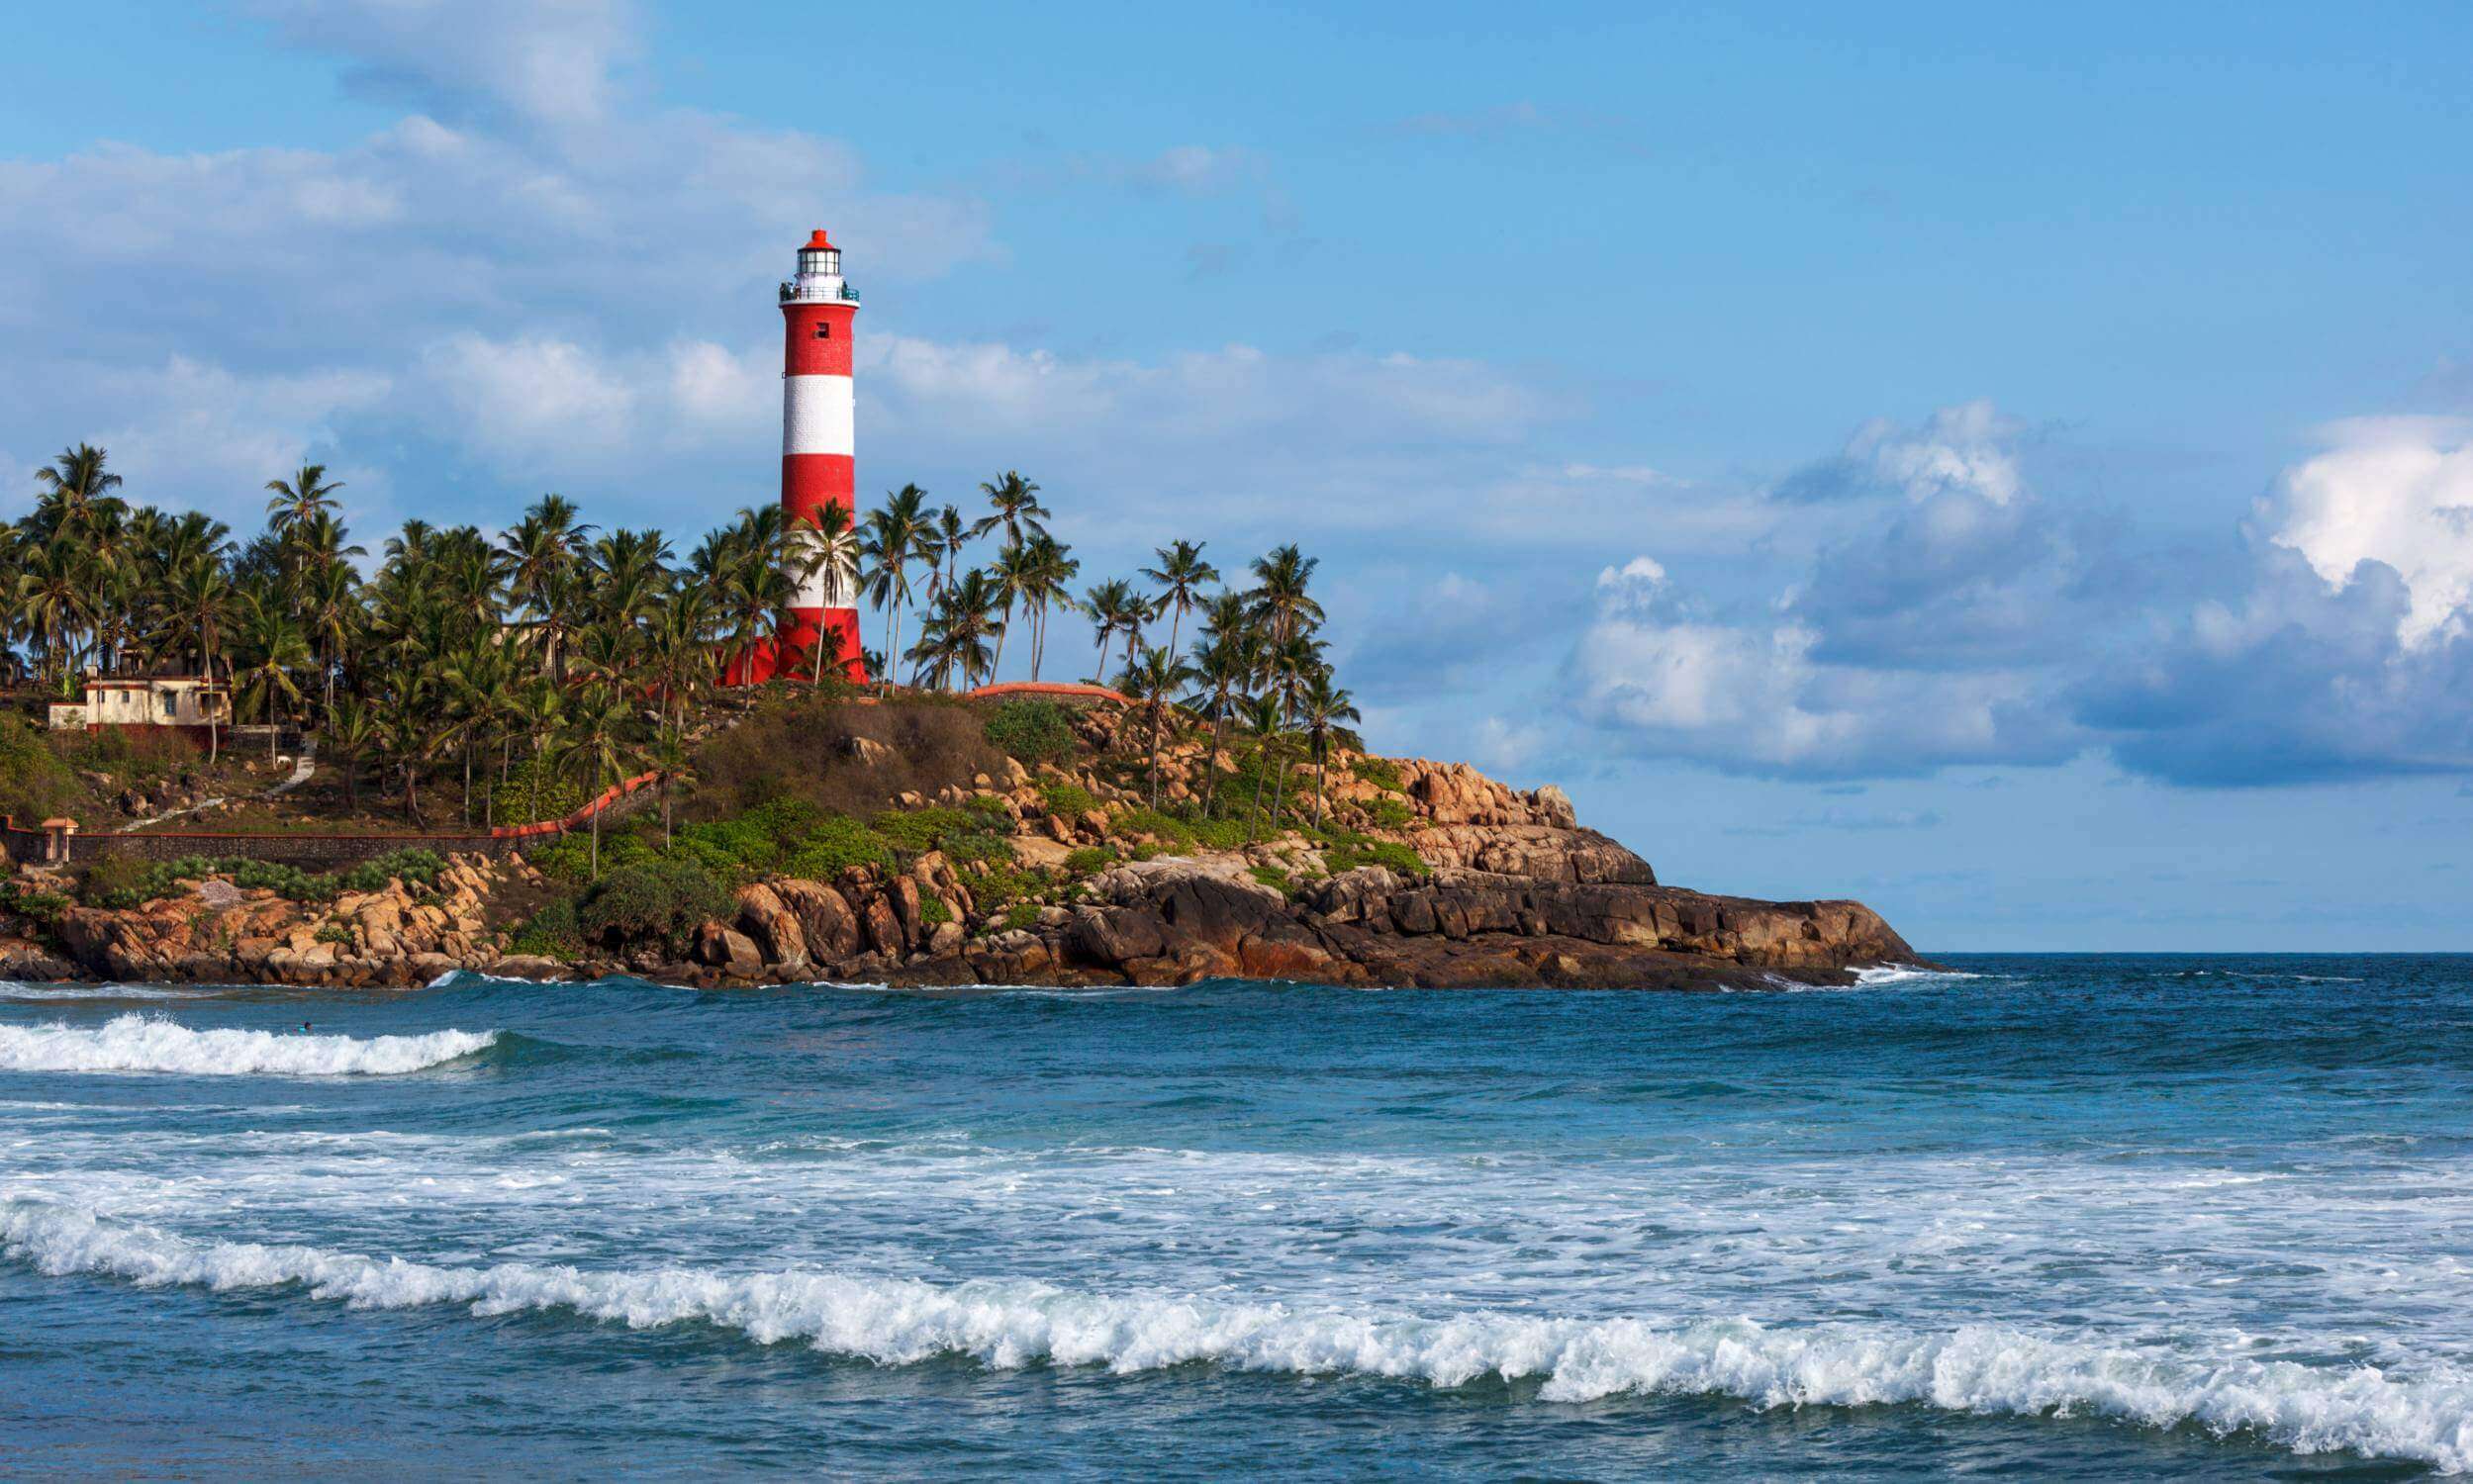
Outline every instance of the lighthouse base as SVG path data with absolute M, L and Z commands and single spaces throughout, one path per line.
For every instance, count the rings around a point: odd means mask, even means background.
M 821 658 L 821 674 L 864 685 L 868 680 L 860 643 L 857 611 L 853 608 L 795 610 L 790 623 L 743 655 L 729 661 L 723 668 L 723 684 L 736 687 L 762 684 L 777 678 L 793 682 L 812 681 L 818 675 L 818 643 L 825 645 Z

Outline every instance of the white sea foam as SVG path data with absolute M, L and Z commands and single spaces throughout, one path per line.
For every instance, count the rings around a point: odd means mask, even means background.
M 210 997 L 224 991 L 203 987 L 191 988 L 112 983 L 102 984 L 60 983 L 31 984 L 0 979 L 0 999 L 32 1001 L 80 1000 L 172 1000 Z
M 0 1203 L 0 1250 L 48 1274 L 109 1274 L 143 1286 L 196 1285 L 220 1291 L 301 1285 L 314 1297 L 370 1309 L 460 1304 L 481 1315 L 549 1310 L 639 1328 L 694 1321 L 734 1329 L 760 1343 L 804 1342 L 822 1351 L 897 1365 L 956 1353 L 995 1367 L 1096 1364 L 1124 1374 L 1197 1362 L 1244 1370 L 1393 1377 L 1452 1387 L 1493 1376 L 1542 1379 L 1545 1400 L 1576 1403 L 1626 1393 L 1729 1395 L 1761 1406 L 1915 1404 L 1980 1414 L 2109 1416 L 2159 1428 L 2193 1423 L 2221 1434 L 2250 1433 L 2301 1452 L 2350 1450 L 2461 1472 L 2473 1465 L 2473 1380 L 2454 1374 L 2396 1380 L 2369 1366 L 2344 1369 L 2091 1345 L 1984 1324 L 1930 1334 L 1862 1324 L 1777 1329 L 1734 1319 L 1664 1329 L 1634 1321 L 1538 1319 L 1477 1312 L 1446 1318 L 1383 1318 L 1154 1293 L 1105 1297 L 1021 1280 L 938 1284 L 808 1271 L 735 1275 L 684 1268 L 594 1271 L 549 1264 L 446 1266 L 294 1247 L 197 1241 L 48 1202 Z
M 1967 980 L 1983 977 L 1978 974 L 1947 970 L 1930 970 L 1907 966 L 1855 967 L 1852 971 L 1856 977 L 1860 987 L 1871 988 L 1949 980 Z
M 197 1075 L 233 1074 L 316 1076 L 412 1072 L 473 1054 L 494 1044 L 499 1033 L 447 1030 L 413 1036 L 354 1037 L 230 1029 L 194 1030 L 168 1019 L 130 1013 L 97 1027 L 63 1025 L 0 1026 L 0 1070 L 73 1072 L 164 1072 Z

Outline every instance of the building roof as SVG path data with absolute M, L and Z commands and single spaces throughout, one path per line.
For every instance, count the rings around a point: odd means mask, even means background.
M 818 228 L 814 230 L 808 242 L 803 247 L 802 251 L 826 250 L 839 250 L 829 241 L 825 229 Z

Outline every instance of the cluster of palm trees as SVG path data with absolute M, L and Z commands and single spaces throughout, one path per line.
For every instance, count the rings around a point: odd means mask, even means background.
M 992 680 L 1013 635 L 1038 680 L 1054 614 L 1087 613 L 1096 633 L 1096 671 L 1136 699 L 1150 727 L 1154 791 L 1160 739 L 1175 710 L 1211 724 L 1214 751 L 1238 723 L 1276 749 L 1302 738 L 1318 761 L 1354 711 L 1323 657 L 1322 608 L 1307 592 L 1316 562 L 1285 546 L 1251 564 L 1252 584 L 1227 590 L 1199 544 L 1177 541 L 1137 576 L 1071 592 L 1082 565 L 1049 531 L 1037 485 L 1011 470 L 981 486 L 987 512 L 974 518 L 905 485 L 855 525 L 836 506 L 797 519 L 771 505 L 743 510 L 681 558 L 661 532 L 590 526 L 570 500 L 546 495 L 501 535 L 413 519 L 385 541 L 373 569 L 343 522 L 337 484 L 315 462 L 267 485 L 266 529 L 242 542 L 217 519 L 130 504 L 102 449 L 79 443 L 39 473 L 36 509 L 0 532 L 0 637 L 43 687 L 67 696 L 80 676 L 187 672 L 229 685 L 239 715 L 265 724 L 270 755 L 284 723 L 316 731 L 341 772 L 352 807 L 371 768 L 393 785 L 408 818 L 425 823 L 424 788 L 459 783 L 461 816 L 480 825 L 538 815 L 544 775 L 604 786 L 645 764 L 675 779 L 687 771 L 684 736 L 700 698 L 751 671 L 812 578 L 877 607 L 888 643 L 859 661 L 889 685 L 895 655 L 913 686 L 961 690 Z M 816 644 L 796 679 L 817 685 L 839 666 Z M 997 550 L 983 565 L 970 548 L 992 536 Z M 1199 615 L 1189 653 L 1179 651 L 1188 619 Z
M 1018 611 L 1026 628 L 1030 680 L 1041 678 L 1050 615 L 1077 610 L 1090 619 L 1097 645 L 1094 680 L 1107 685 L 1110 653 L 1122 641 L 1114 687 L 1134 698 L 1148 729 L 1152 801 L 1157 802 L 1160 747 L 1177 712 L 1210 722 L 1214 755 L 1224 746 L 1231 722 L 1242 725 L 1276 759 L 1299 736 L 1319 769 L 1346 723 L 1361 719 L 1349 692 L 1337 687 L 1320 632 L 1324 611 L 1308 591 L 1318 562 L 1288 544 L 1250 564 L 1251 586 L 1228 589 L 1200 543 L 1176 540 L 1132 579 L 1109 579 L 1071 596 L 1082 563 L 1048 531 L 1038 485 L 1009 470 L 979 487 L 990 512 L 972 520 L 950 504 L 932 511 L 916 484 L 893 493 L 862 521 L 857 542 L 858 588 L 883 616 L 888 651 L 907 663 L 912 686 L 972 687 L 995 677 Z M 999 532 L 998 551 L 985 567 L 963 561 L 965 547 Z M 1203 617 L 1189 652 L 1179 650 L 1186 619 L 1198 610 Z M 1275 821 L 1285 786 L 1284 767 L 1274 766 L 1271 773 Z M 905 609 L 920 603 L 913 644 L 903 650 Z M 1200 804 L 1207 815 L 1218 807 L 1215 770 Z M 1326 811 L 1327 790 L 1317 781 L 1317 822 Z M 1169 627 L 1164 644 L 1148 642 L 1163 619 Z

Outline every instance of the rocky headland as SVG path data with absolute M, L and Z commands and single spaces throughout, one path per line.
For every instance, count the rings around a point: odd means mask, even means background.
M 999 859 L 930 848 L 843 868 L 828 880 L 773 871 L 731 883 L 707 912 L 664 933 L 587 932 L 546 953 L 525 928 L 562 887 L 523 857 L 455 856 L 418 879 L 308 898 L 206 874 L 136 904 L 78 905 L 73 881 L 23 872 L 10 899 L 20 909 L 0 947 L 0 974 L 10 977 L 375 986 L 422 984 L 456 970 L 545 981 L 623 974 L 702 986 L 829 980 L 904 984 L 1178 984 L 1220 975 L 1343 985 L 1655 988 L 1850 982 L 1856 967 L 1923 962 L 1877 914 L 1854 900 L 1759 901 L 1663 885 L 1640 855 L 1579 823 L 1561 789 L 1515 790 L 1463 765 L 1340 754 L 1315 781 L 1328 825 L 1244 843 L 1198 841 L 1113 767 L 1073 760 L 1027 768 L 1010 756 L 930 795 L 906 789 L 887 799 L 895 809 L 966 811 L 1004 839 Z M 1189 740 L 1163 753 L 1157 797 L 1173 809 L 1228 782 L 1236 763 Z M 1099 712 L 1077 722 L 1095 759 L 1127 742 L 1123 717 Z M 893 762 L 882 744 L 854 734 L 837 743 L 846 766 L 862 771 Z M 1298 796 L 1287 804 L 1309 818 L 1317 803 Z

